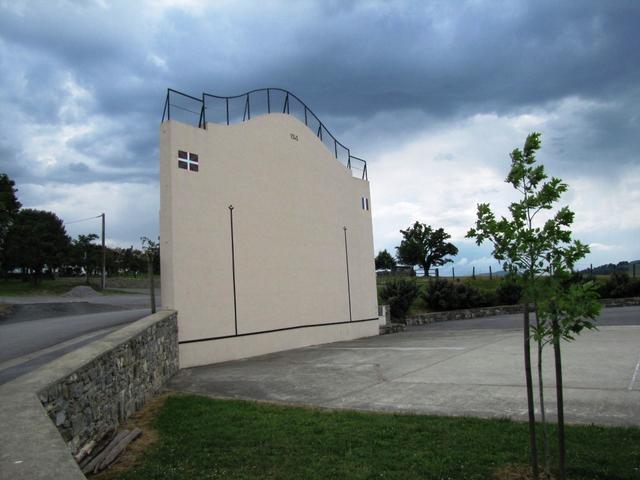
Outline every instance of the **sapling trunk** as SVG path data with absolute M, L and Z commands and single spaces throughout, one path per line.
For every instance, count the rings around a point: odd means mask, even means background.
M 542 338 L 540 335 L 537 340 L 538 354 L 538 360 L 537 364 L 538 372 L 539 396 L 540 412 L 542 427 L 544 466 L 545 475 L 548 479 L 550 475 L 550 458 L 548 438 L 548 433 L 546 419 L 546 413 L 544 397 L 543 364 L 543 347 Z M 539 331 L 540 325 L 540 320 L 538 312 L 537 304 L 535 304 L 534 309 L 536 316 L 536 326 Z
M 563 390 L 562 371 L 561 359 L 560 338 L 558 321 L 555 317 L 553 320 L 553 335 L 554 355 L 555 367 L 557 404 L 558 436 L 559 480 L 566 480 L 566 467 L 565 456 L 566 452 L 565 441 L 564 418 Z
M 539 480 L 539 473 L 536 434 L 533 391 L 532 382 L 531 360 L 530 337 L 529 303 L 526 302 L 524 312 L 524 353 L 525 373 L 528 411 L 528 418 L 530 442 L 530 461 L 534 480 Z

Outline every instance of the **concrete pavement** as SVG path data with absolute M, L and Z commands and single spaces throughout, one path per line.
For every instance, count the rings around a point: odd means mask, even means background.
M 182 391 L 223 397 L 242 398 L 325 407 L 445 415 L 466 415 L 484 417 L 504 417 L 526 420 L 526 405 L 522 353 L 522 334 L 504 319 L 490 318 L 451 322 L 413 329 L 403 333 L 305 348 L 244 360 L 182 370 L 170 381 L 170 387 Z M 599 331 L 582 334 L 575 343 L 563 343 L 565 415 L 568 422 L 640 426 L 640 324 L 637 307 L 603 310 L 602 323 L 635 323 L 635 325 L 604 325 Z M 556 412 L 552 349 L 547 348 L 544 359 L 545 396 L 550 417 Z

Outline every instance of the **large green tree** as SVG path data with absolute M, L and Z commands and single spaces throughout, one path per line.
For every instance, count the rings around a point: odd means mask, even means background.
M 443 228 L 434 229 L 420 222 L 416 221 L 414 225 L 405 230 L 399 230 L 403 237 L 400 245 L 396 247 L 398 260 L 403 263 L 409 265 L 420 265 L 424 270 L 424 275 L 428 277 L 430 268 L 440 266 L 453 261 L 447 256 L 458 254 L 458 248 L 451 243 L 447 241 L 451 236 L 445 232 Z
M 523 150 L 515 149 L 511 154 L 511 167 L 506 180 L 520 193 L 520 199 L 509 205 L 510 218 L 502 217 L 498 220 L 488 204 L 478 204 L 476 227 L 469 230 L 467 237 L 476 239 L 478 245 L 487 240 L 493 244 L 493 256 L 503 263 L 504 270 L 521 277 L 525 288 L 523 321 L 525 373 L 529 424 L 531 463 L 534 478 L 539 479 L 531 363 L 531 341 L 532 335 L 538 342 L 538 371 L 540 408 L 544 425 L 544 391 L 542 381 L 542 346 L 548 342 L 553 343 L 555 355 L 558 416 L 559 428 L 559 477 L 565 479 L 562 380 L 559 340 L 563 338 L 568 339 L 585 328 L 594 328 L 592 321 L 600 310 L 595 300 L 595 289 L 592 284 L 576 285 L 566 288 L 566 280 L 576 261 L 584 257 L 589 251 L 588 247 L 580 242 L 572 240 L 571 226 L 574 219 L 574 213 L 566 206 L 552 213 L 555 204 L 569 187 L 558 178 L 548 179 L 543 165 L 537 164 L 535 155 L 541 146 L 539 133 L 532 133 L 526 139 Z M 536 312 L 536 325 L 531 328 L 530 315 L 531 304 Z M 549 460 L 545 455 L 545 466 Z M 541 211 L 546 215 L 537 216 Z
M 21 268 L 26 273 L 30 275 L 34 284 L 39 283 L 42 277 L 42 273 L 45 267 L 53 270 L 61 266 L 64 261 L 70 246 L 70 239 L 67 235 L 61 219 L 51 212 L 32 209 L 22 209 L 15 215 L 14 220 L 7 232 L 6 241 L 5 259 L 8 268 Z
M 0 270 L 4 271 L 4 263 L 3 259 L 5 250 L 6 238 L 7 233 L 17 214 L 21 207 L 21 203 L 17 199 L 15 184 L 6 173 L 0 173 Z

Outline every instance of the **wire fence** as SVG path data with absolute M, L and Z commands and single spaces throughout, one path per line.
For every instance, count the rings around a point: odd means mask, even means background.
M 296 95 L 286 90 L 278 88 L 265 88 L 250 91 L 236 96 L 221 96 L 203 93 L 201 99 L 172 89 L 168 89 L 163 111 L 162 122 L 166 120 L 174 120 L 201 128 L 206 129 L 208 123 L 213 123 L 230 125 L 243 122 L 259 115 L 278 113 L 292 115 L 305 124 L 318 138 L 332 155 L 353 172 L 357 172 L 356 177 L 368 180 L 367 165 L 366 161 L 350 154 L 350 149 L 340 142 L 327 128 L 313 111 Z

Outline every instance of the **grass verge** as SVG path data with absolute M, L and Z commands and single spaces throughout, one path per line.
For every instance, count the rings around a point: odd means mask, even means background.
M 86 285 L 86 281 L 84 277 L 61 277 L 54 279 L 44 279 L 36 286 L 31 282 L 15 278 L 7 279 L 0 279 L 0 296 L 52 295 L 53 296 L 64 294 L 76 286 Z M 107 289 L 104 294 L 113 294 L 132 293 L 120 291 L 119 289 L 134 288 L 147 289 L 149 285 L 149 279 L 140 275 L 139 277 L 111 277 L 107 278 Z M 100 289 L 100 278 L 94 277 L 90 279 L 90 286 L 98 292 Z M 154 283 L 157 289 L 160 285 L 160 276 L 154 276 Z
M 517 472 L 527 472 L 527 424 L 513 421 L 366 413 L 347 411 L 329 411 L 232 400 L 219 400 L 190 395 L 177 395 L 168 397 L 152 424 L 159 436 L 158 440 L 127 469 L 107 478 L 114 479 L 241 479 L 373 479 L 488 479 L 525 478 Z M 638 479 L 640 474 L 640 429 L 587 426 L 569 426 L 567 430 L 569 479 Z
M 78 277 L 62 277 L 54 280 L 48 279 L 43 279 L 38 285 L 19 279 L 4 279 L 0 280 L 0 296 L 17 296 L 40 295 L 60 295 L 67 292 L 72 288 L 76 286 L 86 285 L 85 279 Z M 93 288 L 97 288 L 96 284 L 92 283 Z

